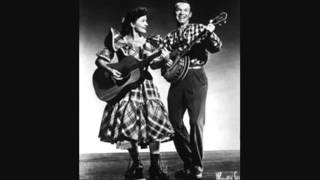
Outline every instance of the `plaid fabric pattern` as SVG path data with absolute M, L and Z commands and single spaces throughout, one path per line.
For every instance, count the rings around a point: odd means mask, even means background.
M 168 141 L 173 135 L 173 129 L 168 119 L 168 115 L 164 105 L 160 99 L 157 87 L 153 83 L 151 80 L 145 80 L 139 87 L 130 91 L 117 103 L 113 105 L 107 105 L 103 114 L 99 136 L 103 142 L 104 141 L 114 143 L 118 141 L 131 140 L 137 141 L 141 144 L 147 144 L 154 140 L 161 141 Z
M 181 51 L 186 48 L 187 48 L 187 45 L 198 37 L 201 32 L 205 31 L 205 26 L 201 24 L 190 23 L 192 24 L 188 24 L 186 28 L 182 31 L 178 29 L 169 33 L 164 39 L 165 47 L 170 51 L 177 49 L 177 50 Z M 206 63 L 206 59 L 202 58 L 203 54 L 197 54 L 193 53 L 192 55 L 194 60 L 192 61 L 191 62 L 191 66 L 199 65 L 203 65 Z M 210 36 L 209 39 L 212 43 L 211 43 L 214 47 L 221 48 L 222 44 L 222 43 L 217 35 L 213 32 Z M 197 43 L 202 43 L 205 39 L 205 38 L 201 38 Z

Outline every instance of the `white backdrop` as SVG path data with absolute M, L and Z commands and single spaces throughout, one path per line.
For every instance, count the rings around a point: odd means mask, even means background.
M 228 43 L 224 45 L 221 51 L 215 54 L 209 55 L 209 59 L 205 69 L 207 73 L 209 85 L 208 89 L 206 113 L 206 123 L 204 127 L 204 150 L 229 150 L 233 149 L 240 150 L 240 59 L 239 44 Z M 116 149 L 114 145 L 99 141 L 98 134 L 105 103 L 96 98 L 92 84 L 92 75 L 95 69 L 95 54 L 103 45 L 100 37 L 96 36 L 85 36 L 83 31 L 80 30 L 79 79 L 79 100 L 80 104 L 79 111 L 80 122 L 79 133 L 79 153 L 96 153 L 119 152 L 124 152 L 126 151 Z M 160 75 L 159 69 L 155 71 L 150 70 L 154 78 L 154 82 L 158 86 L 162 100 L 166 104 L 167 93 L 169 85 Z M 161 151 L 176 151 L 172 142 L 161 144 Z M 186 112 L 184 121 L 188 128 L 188 113 Z M 100 45 L 94 42 L 101 41 Z M 141 151 L 148 151 L 147 149 Z

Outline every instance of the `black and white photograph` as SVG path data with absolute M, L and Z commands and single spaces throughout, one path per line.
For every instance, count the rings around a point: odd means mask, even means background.
M 178 180 L 182 179 L 203 180 L 240 180 L 240 23 L 240 0 L 98 0 L 79 0 L 79 180 Z

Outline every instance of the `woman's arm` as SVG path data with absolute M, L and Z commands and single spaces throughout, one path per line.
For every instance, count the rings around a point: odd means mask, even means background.
M 115 69 L 114 69 L 107 65 L 111 63 L 112 63 L 114 57 L 114 53 L 105 48 L 106 49 L 104 49 L 97 53 L 97 58 L 95 62 L 95 63 L 97 66 L 105 69 L 111 73 L 112 73 L 114 78 L 118 80 L 122 80 L 121 73 Z
M 120 80 L 122 79 L 121 75 L 122 75 L 120 71 L 119 73 L 119 71 L 108 66 L 108 64 L 111 64 L 107 62 L 101 58 L 98 57 L 96 60 L 96 61 L 100 66 L 101 67 L 105 69 L 111 73 L 112 73 L 115 79 Z

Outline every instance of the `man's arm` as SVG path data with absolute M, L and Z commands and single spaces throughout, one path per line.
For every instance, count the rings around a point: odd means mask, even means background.
M 215 26 L 210 20 L 210 22 L 207 26 L 201 25 L 200 26 L 201 30 L 203 27 L 207 33 L 209 33 L 207 37 L 204 39 L 203 44 L 204 44 L 206 49 L 211 53 L 213 53 L 217 52 L 221 49 L 222 45 L 222 43 L 219 37 L 214 33 L 215 27 Z
M 204 40 L 204 43 L 206 48 L 210 53 L 214 53 L 220 51 L 221 47 L 222 47 L 222 43 L 219 37 L 213 32 Z

